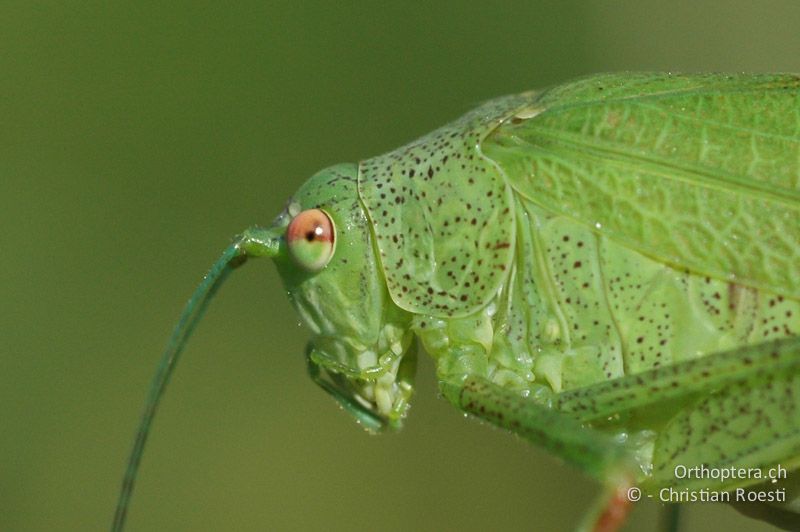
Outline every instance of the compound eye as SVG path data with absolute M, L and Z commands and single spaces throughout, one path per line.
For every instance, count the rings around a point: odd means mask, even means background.
M 328 263 L 333 255 L 335 246 L 335 229 L 331 218 L 323 211 L 319 209 L 310 209 L 301 212 L 293 218 L 288 227 L 286 235 L 290 254 L 297 265 L 309 271 L 314 272 L 322 270 Z

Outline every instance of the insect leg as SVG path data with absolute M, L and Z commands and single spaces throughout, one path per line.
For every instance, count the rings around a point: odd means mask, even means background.
M 519 392 L 508 390 L 481 377 L 469 376 L 460 384 L 444 381 L 440 382 L 440 388 L 447 399 L 461 410 L 502 428 L 509 430 L 554 453 L 595 477 L 604 480 L 617 473 L 623 475 L 635 467 L 628 449 L 610 435 L 585 427 L 570 416 L 522 396 Z
M 557 410 L 567 413 L 583 422 L 599 419 L 630 410 L 661 404 L 671 400 L 683 400 L 695 395 L 705 395 L 758 375 L 796 372 L 800 366 L 800 337 L 789 337 L 752 346 L 747 346 L 665 367 L 623 377 L 584 388 L 563 392 L 557 396 L 554 405 Z
M 752 513 L 760 512 L 760 519 L 788 529 L 800 530 L 800 514 L 797 490 L 800 461 L 800 375 L 796 367 L 788 370 L 778 367 L 771 371 L 767 368 L 752 372 L 750 376 L 684 404 L 658 432 L 654 445 L 652 474 L 643 485 L 646 490 L 658 494 L 661 499 L 672 493 L 722 493 L 721 502 L 727 502 Z M 749 472 L 745 475 L 716 476 L 725 471 Z M 687 471 L 709 471 L 709 475 L 683 473 Z M 759 486 L 760 479 L 771 479 Z
M 800 461 L 800 337 L 790 337 L 752 346 L 743 347 L 675 365 L 560 394 L 554 401 L 556 408 L 584 422 L 599 422 L 611 416 L 623 416 L 627 423 L 655 430 L 657 435 L 653 444 L 651 473 L 641 486 L 664 500 L 662 492 L 727 493 L 721 501 L 738 502 L 739 488 L 752 489 L 755 479 L 734 477 L 710 479 L 702 475 L 685 475 L 680 472 L 692 470 L 758 470 L 768 474 L 781 469 L 785 477 L 776 484 L 769 484 L 759 491 L 775 493 L 775 501 L 748 504 L 748 511 L 764 505 L 763 513 L 774 517 L 771 522 L 791 522 L 793 527 L 800 526 L 800 519 L 791 497 L 780 498 L 788 470 L 790 479 Z
M 610 435 L 585 426 L 568 415 L 538 403 L 513 391 L 506 389 L 480 377 L 470 376 L 460 384 L 444 381 L 439 382 L 442 392 L 457 408 L 500 427 L 511 431 L 548 450 L 605 483 L 606 490 L 583 521 L 580 530 L 609 531 L 616 530 L 624 521 L 631 506 L 625 495 L 627 488 L 633 485 L 637 469 L 630 449 L 623 443 Z
M 705 477 L 696 478 L 676 473 L 677 468 L 703 467 L 707 469 L 743 468 L 764 470 L 780 468 L 785 472 L 797 468 L 800 463 L 800 373 L 793 371 L 758 372 L 748 378 L 713 391 L 677 409 L 658 433 L 654 448 L 652 478 L 647 481 L 657 487 L 674 486 L 691 489 L 713 488 L 719 490 L 754 484 L 750 477 L 735 477 L 710 481 Z

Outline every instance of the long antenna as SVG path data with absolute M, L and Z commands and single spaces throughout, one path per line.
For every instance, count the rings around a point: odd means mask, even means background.
M 245 262 L 249 257 L 278 255 L 279 241 L 271 235 L 269 229 L 253 228 L 247 231 L 225 250 L 222 255 L 213 265 L 187 303 L 172 334 L 160 360 L 147 397 L 144 411 L 138 427 L 133 447 L 129 456 L 128 462 L 116 508 L 111 531 L 121 532 L 124 526 L 126 515 L 144 448 L 157 407 L 179 357 L 198 322 L 202 317 L 209 303 L 230 273 Z

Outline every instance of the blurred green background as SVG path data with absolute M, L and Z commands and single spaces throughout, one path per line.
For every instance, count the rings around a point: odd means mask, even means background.
M 441 2 L 427 6 L 274 2 L 25 2 L 0 4 L 0 211 L 2 252 L 0 286 L 0 531 L 101 530 L 108 528 L 131 441 L 155 364 L 183 303 L 231 236 L 250 225 L 270 221 L 305 178 L 326 165 L 369 157 L 396 147 L 452 119 L 490 97 L 545 86 L 594 72 L 619 70 L 746 71 L 800 71 L 800 6 L 796 1 L 662 2 L 559 1 L 506 3 L 479 7 L 477 3 Z M 599 489 L 590 479 L 516 438 L 465 418 L 436 396 L 432 363 L 422 357 L 417 398 L 403 432 L 371 438 L 306 378 L 302 353 L 307 337 L 285 298 L 272 264 L 256 261 L 232 277 L 197 332 L 173 380 L 152 432 L 130 513 L 129 530 L 435 530 L 452 529 L 563 530 L 574 524 Z M 770 530 L 724 506 L 697 504 L 686 510 L 687 530 L 734 529 Z M 658 504 L 637 505 L 628 530 L 651 530 L 659 514 Z

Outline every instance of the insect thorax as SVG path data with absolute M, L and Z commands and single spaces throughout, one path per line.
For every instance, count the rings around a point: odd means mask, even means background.
M 530 171 L 531 160 L 514 156 L 524 133 L 510 127 L 547 113 L 547 92 L 541 97 L 530 93 L 494 100 L 446 126 L 391 153 L 362 162 L 359 166 L 359 194 L 369 215 L 389 293 L 396 305 L 414 315 L 412 327 L 437 362 L 440 377 L 455 378 L 470 374 L 485 376 L 501 385 L 529 392 L 557 393 L 699 357 L 722 350 L 795 334 L 800 330 L 800 304 L 797 300 L 656 260 L 644 254 L 638 242 L 612 241 L 602 229 L 552 212 L 545 203 L 538 204 L 514 173 L 529 173 L 532 180 L 544 171 Z M 504 135 L 494 135 L 503 128 L 512 128 Z
M 480 373 L 499 384 L 532 392 L 568 390 L 702 356 L 733 347 L 794 335 L 800 331 L 800 305 L 798 301 L 676 268 L 651 259 L 566 218 L 551 215 L 522 198 L 515 199 L 517 233 L 514 263 L 507 279 L 492 302 L 470 317 L 446 320 L 419 316 L 414 325 L 426 348 L 437 358 L 440 374 Z

